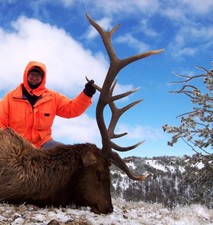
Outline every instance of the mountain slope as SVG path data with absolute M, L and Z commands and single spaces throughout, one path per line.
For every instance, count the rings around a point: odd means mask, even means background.
M 146 158 L 132 157 L 124 160 L 128 161 L 127 164 L 134 174 L 149 173 L 153 175 L 144 182 L 134 181 L 130 179 L 113 165 L 111 169 L 112 179 L 112 197 L 121 197 L 126 200 L 131 200 L 136 201 L 141 200 L 146 202 L 161 203 L 165 206 L 171 208 L 178 205 L 185 205 L 197 203 L 203 204 L 209 208 L 213 208 L 213 155 L 203 156 L 195 155 L 191 157 L 187 156 L 181 157 L 167 157 L 169 156 L 162 157 Z

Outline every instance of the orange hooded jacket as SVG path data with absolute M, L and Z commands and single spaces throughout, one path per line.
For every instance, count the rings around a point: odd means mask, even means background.
M 9 127 L 25 138 L 32 143 L 39 149 L 43 144 L 52 139 L 51 135 L 52 131 L 51 128 L 56 114 L 57 115 L 66 118 L 71 118 L 76 117 L 82 114 L 92 103 L 91 98 L 87 96 L 82 92 L 75 98 L 71 99 L 57 92 L 45 88 L 46 80 L 46 68 L 44 64 L 36 61 L 32 61 L 28 63 L 25 69 L 23 77 L 23 82 L 18 87 L 7 94 L 5 96 L 0 102 L 0 127 L 6 128 Z M 35 66 L 39 67 L 43 72 L 43 78 L 41 83 L 39 87 L 35 89 L 32 89 L 29 87 L 27 79 L 29 71 Z M 22 92 L 22 88 L 23 84 L 29 93 L 42 97 L 35 103 L 35 104 L 32 108 L 31 104 L 24 97 Z

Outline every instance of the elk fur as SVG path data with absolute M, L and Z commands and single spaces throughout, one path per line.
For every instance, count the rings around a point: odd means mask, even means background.
M 37 149 L 24 139 L 10 129 L 0 129 L 0 200 L 12 203 L 21 203 L 25 202 L 42 206 L 48 205 L 61 206 L 72 204 L 79 206 L 83 205 L 90 206 L 93 212 L 98 213 L 107 213 L 112 212 L 112 207 L 110 191 L 110 182 L 109 163 L 100 156 L 98 148 L 92 144 L 60 145 L 53 148 L 42 150 Z

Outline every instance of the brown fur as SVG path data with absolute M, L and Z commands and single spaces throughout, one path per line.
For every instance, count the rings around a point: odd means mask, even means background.
M 53 148 L 42 150 L 36 149 L 28 142 L 9 129 L 0 129 L 0 200 L 12 203 L 20 203 L 24 202 L 44 206 L 46 205 L 63 206 L 75 203 L 78 206 L 90 206 L 93 212 L 98 213 L 109 213 L 113 210 L 111 201 L 110 188 L 110 182 L 109 163 L 101 157 L 99 149 L 93 144 L 60 145 Z

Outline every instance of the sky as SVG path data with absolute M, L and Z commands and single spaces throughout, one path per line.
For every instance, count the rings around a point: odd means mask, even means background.
M 85 12 L 106 31 L 113 29 L 116 25 L 120 24 L 119 28 L 112 37 L 112 42 L 117 55 L 120 59 L 155 49 L 166 49 L 162 53 L 142 59 L 127 66 L 117 75 L 118 83 L 114 93 L 120 93 L 140 87 L 137 92 L 117 102 L 118 108 L 138 99 L 144 100 L 122 115 L 116 127 L 116 132 L 128 132 L 128 134 L 115 142 L 124 147 L 143 141 L 145 142 L 135 149 L 124 153 L 119 153 L 123 157 L 130 156 L 149 157 L 169 155 L 179 156 L 195 154 L 190 147 L 181 142 L 171 147 L 166 144 L 171 139 L 171 135 L 163 132 L 162 126 L 166 124 L 173 125 L 178 125 L 180 121 L 177 116 L 190 110 L 191 106 L 189 101 L 186 97 L 170 94 L 171 90 L 177 90 L 178 86 L 168 84 L 177 79 L 174 73 L 189 75 L 201 74 L 202 72 L 194 67 L 201 66 L 210 70 L 213 57 L 213 0 L 119 0 L 115 1 L 93 0 L 0 0 L 0 98 L 20 84 L 23 80 L 23 72 L 28 62 L 32 60 L 43 62 L 47 67 L 47 80 L 46 87 L 59 92 L 71 98 L 77 96 L 83 89 L 86 82 L 85 75 L 101 87 L 109 67 L 109 59 L 100 37 L 96 30 L 91 26 L 86 17 Z M 72 119 L 56 118 L 53 127 L 53 139 L 68 144 L 90 142 L 101 148 L 101 137 L 96 123 L 95 110 L 99 95 L 98 91 L 93 98 L 93 104 L 82 116 Z M 110 117 L 110 112 L 105 110 L 106 123 Z

